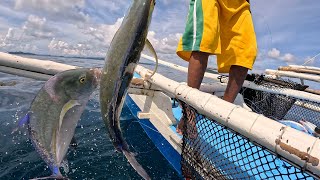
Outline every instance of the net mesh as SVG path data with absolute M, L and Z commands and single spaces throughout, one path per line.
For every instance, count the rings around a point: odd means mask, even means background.
M 200 114 L 192 107 L 180 101 L 183 111 L 183 115 L 182 119 L 183 125 L 183 138 L 181 160 L 182 171 L 184 176 L 193 179 L 286 179 L 311 179 L 320 178 L 309 172 L 307 172 L 261 146 L 251 141 L 245 137 L 214 120 Z M 315 117 L 319 117 L 320 107 L 318 103 L 308 101 L 280 95 L 249 89 L 242 89 L 241 93 L 244 97 L 246 104 L 254 111 L 276 120 L 287 119 L 298 121 L 302 119 L 312 122 L 318 126 L 319 123 Z M 281 90 L 283 87 L 302 90 L 304 87 L 291 82 L 285 82 L 280 85 L 260 79 L 260 85 Z M 284 87 L 284 83 L 289 83 L 285 86 Z

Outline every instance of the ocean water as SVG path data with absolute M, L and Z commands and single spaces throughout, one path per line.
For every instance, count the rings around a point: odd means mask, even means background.
M 27 112 L 31 102 L 44 83 L 45 82 L 2 73 L 0 73 L 0 82 L 6 84 L 0 87 L 0 179 L 5 180 L 28 179 L 38 177 L 48 176 L 52 174 L 45 163 L 36 152 L 29 139 L 26 129 L 22 128 L 18 132 L 11 134 L 12 130 L 16 127 L 18 121 Z M 78 147 L 74 150 L 69 150 L 67 156 L 69 163 L 69 172 L 65 175 L 71 179 L 141 179 L 122 154 L 115 152 L 113 145 L 110 142 L 100 114 L 98 91 L 95 91 L 86 108 L 76 129 L 75 137 L 78 143 Z M 181 179 L 181 176 L 176 172 L 152 143 L 143 130 L 126 105 L 125 104 L 121 116 L 121 127 L 128 143 L 137 155 L 137 159 L 142 165 L 153 179 Z M 103 60 L 71 58 L 44 56 L 25 56 L 28 57 L 52 60 L 58 62 L 86 67 L 102 67 Z M 172 72 L 167 68 L 159 66 L 159 72 L 178 81 L 184 81 L 186 75 L 183 73 Z M 141 60 L 142 64 L 151 69 L 154 66 L 147 61 Z

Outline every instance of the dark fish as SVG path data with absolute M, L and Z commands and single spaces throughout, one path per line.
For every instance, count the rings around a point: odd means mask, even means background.
M 145 179 L 151 179 L 141 165 L 136 160 L 133 153 L 130 152 L 128 145 L 123 137 L 120 127 L 120 122 L 119 120 L 125 97 L 136 66 L 140 58 L 140 56 L 145 44 L 148 31 L 148 27 L 150 23 L 153 10 L 155 4 L 155 0 L 134 0 L 118 31 L 116 33 L 112 41 L 105 60 L 105 64 L 102 72 L 102 76 L 100 84 L 100 100 L 102 116 L 108 131 L 109 136 L 116 150 L 122 152 L 126 157 L 134 169 Z
M 61 72 L 49 79 L 38 93 L 32 103 L 29 111 L 23 119 L 19 123 L 19 127 L 27 123 L 30 138 L 37 151 L 52 171 L 52 176 L 38 179 L 57 178 L 64 178 L 61 174 L 59 169 L 63 164 L 64 159 L 71 141 L 73 137 L 76 126 L 92 92 L 96 89 L 101 73 L 100 69 L 92 69 L 82 68 Z

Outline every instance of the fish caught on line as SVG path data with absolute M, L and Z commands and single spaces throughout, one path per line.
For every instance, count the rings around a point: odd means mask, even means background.
M 134 0 L 120 27 L 113 38 L 106 57 L 100 84 L 100 103 L 102 116 L 108 131 L 109 136 L 116 150 L 123 153 L 131 165 L 138 173 L 141 176 L 145 179 L 151 179 L 144 169 L 137 161 L 134 154 L 130 151 L 129 147 L 122 134 L 120 126 L 120 115 L 128 88 L 133 76 L 134 70 L 140 58 L 141 52 L 145 45 L 150 46 L 150 42 L 146 43 L 147 39 L 146 38 L 155 2 L 154 0 Z M 153 47 L 149 47 L 154 52 Z

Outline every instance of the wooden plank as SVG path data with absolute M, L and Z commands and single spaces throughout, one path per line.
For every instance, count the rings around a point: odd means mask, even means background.
M 290 71 L 300 73 L 304 73 L 311 74 L 320 75 L 320 71 L 319 70 L 315 70 L 309 69 L 299 68 L 287 66 L 283 67 L 279 67 L 278 70 L 285 71 Z

